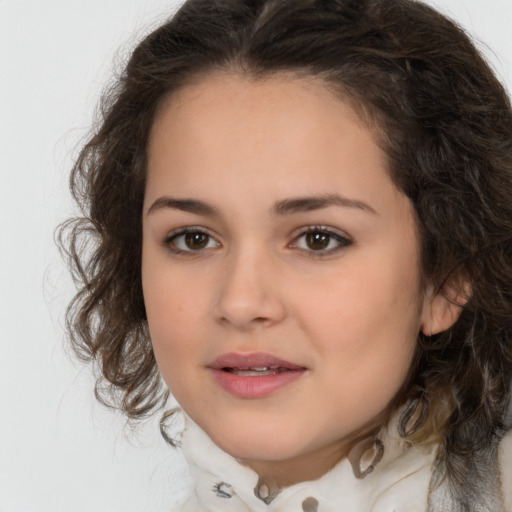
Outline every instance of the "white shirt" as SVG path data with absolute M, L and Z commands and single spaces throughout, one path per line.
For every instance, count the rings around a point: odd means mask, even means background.
M 216 446 L 210 439 L 190 418 L 186 418 L 186 427 L 181 444 L 185 457 L 189 463 L 190 475 L 194 488 L 188 499 L 172 512 L 359 512 L 423 512 L 427 510 L 428 491 L 437 445 L 433 443 L 417 446 L 413 445 L 399 436 L 394 423 L 378 435 L 384 447 L 382 458 L 374 471 L 361 478 L 356 477 L 350 461 L 346 458 L 318 480 L 299 483 L 283 489 L 267 504 L 263 499 L 271 490 L 258 488 L 259 475 Z
M 434 443 L 413 444 L 398 435 L 396 422 L 399 414 L 377 436 L 383 447 L 382 457 L 376 465 L 375 469 L 359 479 L 355 473 L 366 468 L 353 468 L 349 457 L 342 460 L 330 471 L 315 481 L 303 482 L 278 490 L 259 487 L 258 474 L 220 449 L 190 418 L 180 411 L 184 421 L 183 436 L 179 443 L 189 464 L 190 487 L 188 497 L 170 512 L 428 512 L 453 512 L 465 509 L 456 505 L 452 500 L 448 486 L 442 484 L 428 502 L 433 466 L 439 445 Z M 495 512 L 512 512 L 512 430 L 501 441 L 498 448 L 498 468 L 497 472 L 504 508 L 493 499 L 489 499 L 490 506 L 482 508 L 477 504 L 475 510 Z

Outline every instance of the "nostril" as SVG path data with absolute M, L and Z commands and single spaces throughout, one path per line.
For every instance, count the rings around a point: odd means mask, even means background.
M 270 318 L 265 317 L 261 316 L 248 318 L 244 318 L 239 316 L 237 317 L 233 315 L 227 315 L 219 318 L 219 322 L 222 324 L 235 326 L 237 328 L 241 330 L 247 330 L 256 327 L 264 327 L 272 324 L 276 322 Z
M 244 330 L 252 328 L 269 326 L 279 322 L 284 318 L 284 305 L 281 299 L 281 290 L 277 289 L 265 280 L 264 276 L 254 271 L 244 270 L 243 265 L 231 269 L 224 282 L 214 306 L 213 312 L 217 322 Z M 268 277 L 270 273 L 264 273 Z

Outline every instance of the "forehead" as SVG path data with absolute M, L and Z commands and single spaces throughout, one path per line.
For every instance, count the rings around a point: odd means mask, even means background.
M 249 167 L 266 156 L 273 157 L 276 168 L 284 157 L 302 161 L 313 154 L 319 159 L 341 151 L 347 145 L 354 146 L 356 158 L 363 158 L 363 152 L 387 169 L 387 159 L 376 143 L 376 134 L 349 101 L 341 98 L 321 79 L 300 77 L 290 74 L 279 74 L 255 80 L 249 77 L 227 73 L 216 73 L 205 77 L 179 90 L 163 102 L 155 119 L 150 138 L 149 149 L 149 170 L 155 167 L 157 158 L 165 156 L 178 165 L 178 157 L 183 157 L 181 164 L 195 161 L 201 156 L 206 157 L 210 168 L 221 156 L 224 160 L 235 159 L 245 155 L 246 161 L 243 167 Z
M 355 110 L 320 81 L 286 76 L 273 76 L 267 79 L 255 81 L 239 75 L 216 74 L 184 88 L 167 100 L 160 110 L 153 127 L 149 143 L 145 209 L 163 195 L 184 199 L 194 198 L 220 208 L 233 218 L 240 218 L 240 214 L 257 216 L 282 201 L 290 198 L 336 194 L 370 205 L 372 210 L 384 212 L 394 221 L 410 214 L 410 203 L 394 185 L 387 170 L 387 160 L 374 135 Z
M 375 138 L 380 140 L 380 124 L 372 113 L 372 109 L 363 98 L 353 91 L 325 77 L 309 75 L 304 72 L 279 72 L 259 76 L 255 76 L 240 72 L 226 70 L 212 72 L 194 77 L 184 85 L 164 98 L 155 116 L 153 127 L 157 126 L 166 112 L 172 111 L 174 116 L 187 128 L 193 126 L 193 121 L 200 116 L 202 125 L 209 120 L 223 122 L 240 122 L 241 117 L 249 115 L 252 121 L 262 120 L 263 123 L 276 120 L 279 115 L 284 123 L 290 128 L 292 122 L 302 115 L 306 114 L 320 122 L 327 121 L 324 108 L 326 104 L 333 116 L 349 117 L 363 129 L 370 131 Z M 235 112 L 239 113 L 240 119 L 227 116 Z M 218 109 L 224 109 L 223 113 L 219 117 Z M 244 128 L 245 124 L 238 124 L 239 129 Z M 229 112 L 225 107 L 227 101 L 229 108 Z
M 308 75 L 304 72 L 279 72 L 257 76 L 246 73 L 227 70 L 221 70 L 198 75 L 164 98 L 155 116 L 154 125 L 157 125 L 163 115 L 171 109 L 176 116 L 181 114 L 190 115 L 190 109 L 197 108 L 204 117 L 217 106 L 221 107 L 226 99 L 233 108 L 241 113 L 257 110 L 266 105 L 276 109 L 276 113 L 288 109 L 287 115 L 300 104 L 302 108 L 315 107 L 328 103 L 344 110 L 344 115 L 349 115 L 362 127 L 378 133 L 375 120 L 370 120 L 364 100 L 348 90 L 344 91 L 341 86 L 319 76 Z M 269 112 L 261 110 L 262 116 Z

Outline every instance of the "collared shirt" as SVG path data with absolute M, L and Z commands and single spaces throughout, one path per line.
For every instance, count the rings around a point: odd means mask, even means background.
M 426 512 L 429 486 L 437 446 L 434 442 L 416 446 L 400 437 L 394 424 L 380 432 L 375 441 L 382 443 L 383 450 L 375 471 L 368 472 L 367 467 L 355 468 L 348 458 L 344 458 L 330 471 L 315 481 L 303 482 L 281 489 L 272 489 L 260 484 L 258 475 L 215 445 L 210 439 L 190 418 L 186 418 L 186 427 L 181 444 L 185 457 L 188 461 L 193 490 L 186 501 L 176 508 L 172 512 L 377 512 Z M 375 450 L 369 446 L 370 457 L 359 457 L 368 465 Z
M 271 488 L 261 483 L 257 473 L 223 451 L 183 412 L 179 412 L 184 422 L 181 431 L 182 437 L 179 442 L 189 466 L 188 496 L 170 511 L 172 512 L 455 512 L 472 510 L 480 512 L 512 512 L 512 430 L 497 445 L 496 454 L 497 458 L 490 469 L 487 481 L 475 487 L 478 495 L 472 508 L 456 502 L 446 481 L 434 487 L 433 470 L 439 446 L 436 442 L 413 443 L 399 436 L 397 426 L 398 414 L 379 433 L 369 445 L 366 441 L 355 447 L 356 456 L 350 460 L 352 452 L 331 470 L 315 481 L 302 482 L 285 488 Z M 355 461 L 360 461 L 359 467 Z

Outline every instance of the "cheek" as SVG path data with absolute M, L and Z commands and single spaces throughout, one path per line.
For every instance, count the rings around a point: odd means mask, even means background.
M 324 359 L 331 361 L 346 375 L 354 375 L 354 382 L 359 383 L 370 376 L 385 377 L 388 372 L 395 371 L 391 375 L 399 375 L 399 380 L 405 377 L 412 359 L 420 326 L 421 308 L 421 296 L 415 256 L 409 259 L 385 257 L 382 253 L 366 261 L 361 258 L 347 261 L 342 274 L 334 279 L 326 280 L 299 298 L 301 303 L 308 306 L 302 308 L 303 329 L 309 332 L 310 337 L 315 340 L 316 348 Z
M 193 333 L 204 324 L 204 308 L 200 303 L 205 300 L 196 283 L 191 283 L 166 262 L 147 254 L 143 256 L 142 277 L 144 298 L 150 334 L 157 363 L 165 380 L 169 384 L 170 376 L 181 368 L 186 357 L 195 352 Z
M 200 397 L 201 393 L 195 387 L 195 383 L 188 378 L 192 364 L 197 365 L 201 356 L 200 348 L 197 343 L 197 337 L 192 337 L 193 326 L 201 326 L 201 320 L 194 305 L 189 306 L 187 301 L 183 294 L 171 293 L 168 288 L 156 287 L 149 289 L 145 296 L 148 322 L 150 334 L 156 361 L 162 377 L 174 397 L 182 404 L 187 404 L 187 398 L 190 393 Z

